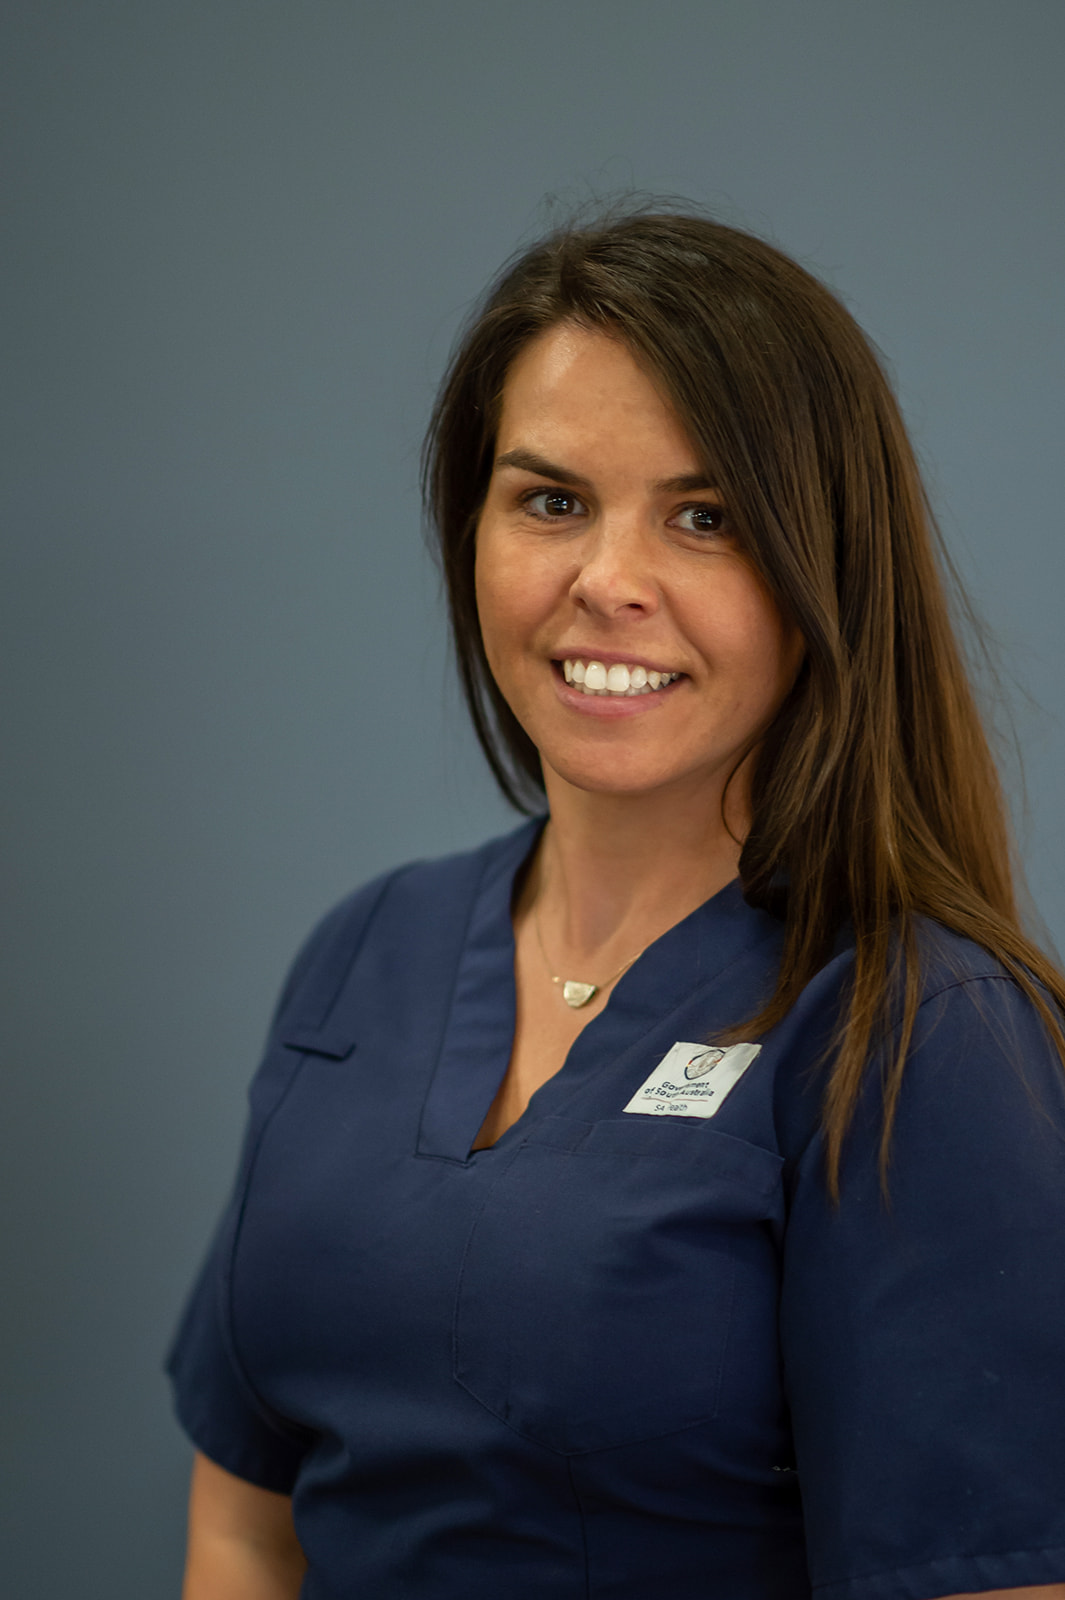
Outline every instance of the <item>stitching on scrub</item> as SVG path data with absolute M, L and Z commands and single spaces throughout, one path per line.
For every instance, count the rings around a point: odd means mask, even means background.
M 230 1246 L 225 1264 L 225 1311 L 227 1344 L 237 1369 L 238 1376 L 263 1417 L 276 1430 L 289 1438 L 294 1428 L 306 1434 L 299 1424 L 290 1422 L 267 1403 L 251 1380 L 237 1344 L 233 1301 L 236 1258 L 246 1212 L 250 1187 L 265 1136 L 304 1068 L 308 1058 L 306 1053 L 299 1053 L 286 1085 L 265 1117 L 249 1156 L 240 1194 L 240 1200 Z
M 293 1064 L 285 1086 L 263 1118 L 254 1142 L 250 1148 L 234 1199 L 237 1203 L 232 1236 L 225 1260 L 222 1264 L 224 1293 L 222 1308 L 224 1318 L 223 1335 L 239 1381 L 264 1420 L 276 1431 L 289 1438 L 294 1430 L 305 1433 L 297 1424 L 289 1422 L 268 1405 L 251 1380 L 237 1343 L 233 1302 L 236 1259 L 245 1218 L 250 1188 L 265 1136 L 306 1065 L 308 1052 L 290 1052 Z M 416 862 L 396 869 L 383 878 L 377 894 L 365 916 L 362 928 L 342 976 L 321 1016 L 319 1026 L 329 1018 L 341 995 L 373 922 L 389 890 L 398 879 L 420 863 Z M 289 1049 L 282 1042 L 282 1020 L 296 1000 L 300 989 L 312 976 L 315 963 L 311 960 L 290 994 L 285 994 L 276 1012 L 267 1049 Z
M 481 1407 L 520 1438 L 553 1455 L 567 1460 L 592 1456 L 604 1456 L 614 1451 L 627 1449 L 675 1436 L 715 1421 L 720 1403 L 720 1394 L 723 1365 L 718 1374 L 718 1404 L 715 1408 L 679 1425 L 665 1428 L 657 1432 L 643 1433 L 607 1444 L 567 1448 L 562 1448 L 549 1444 L 537 1435 L 518 1426 L 484 1400 L 459 1377 L 453 1373 L 454 1381 Z
M 424 1117 L 440 1063 L 441 1052 L 449 1033 L 456 1000 L 457 979 L 466 948 L 470 925 L 480 898 L 486 874 L 492 865 L 498 866 L 498 862 L 485 860 L 470 894 L 461 936 L 456 943 L 456 953 L 452 971 L 449 1002 L 446 1008 L 443 1021 L 432 1056 L 433 1064 L 419 1114 L 414 1151 L 416 1158 L 446 1160 L 453 1164 L 466 1165 L 470 1152 L 463 1158 L 441 1156 L 433 1152 L 422 1152 L 420 1148 L 424 1127 Z
M 588 1547 L 586 1517 L 581 1495 L 574 1476 L 572 1456 L 566 1456 L 567 1476 L 576 1505 L 580 1525 L 581 1541 L 584 1563 L 584 1586 L 585 1600 L 590 1600 L 591 1590 L 590 1564 Z
M 620 1156 L 627 1160 L 655 1160 L 665 1163 L 675 1171 L 681 1166 L 692 1166 L 704 1171 L 707 1178 L 717 1178 L 723 1181 L 733 1181 L 759 1194 L 769 1194 L 772 1187 L 760 1180 L 756 1180 L 736 1171 L 715 1167 L 709 1157 L 703 1162 L 692 1160 L 682 1160 L 674 1155 L 626 1150 L 620 1152 L 607 1150 L 569 1149 L 562 1145 L 555 1145 L 545 1140 L 530 1138 L 527 1142 L 528 1147 L 554 1150 L 569 1156 L 602 1159 L 616 1159 Z M 776 1156 L 775 1152 L 764 1150 L 767 1156 Z M 763 1150 L 759 1145 L 751 1149 Z M 660 1125 L 656 1117 L 654 1125 Z
M 972 995 L 972 1004 L 989 1034 L 1002 1049 L 1006 1064 L 1010 1066 L 1034 1110 L 1042 1117 L 1049 1128 L 1056 1131 L 1055 1120 L 1033 1085 L 1026 1071 L 1026 1059 L 1022 1053 L 1016 1014 L 995 1017 L 993 1011 L 985 1012 L 980 997 Z M 955 988 L 972 988 L 989 983 L 1006 983 L 1021 1003 L 1029 1007 L 1046 1043 L 1049 1039 L 1045 1024 L 1035 1011 L 1031 1003 L 1006 972 L 971 975 L 963 975 L 942 986 L 920 1004 L 919 1013 L 927 1003 L 941 998 Z M 942 1019 L 938 1019 L 933 1028 L 933 1033 Z
M 734 1251 L 731 1247 L 728 1252 L 729 1278 L 728 1295 L 724 1337 L 721 1342 L 721 1353 L 719 1359 L 717 1375 L 714 1391 L 714 1403 L 712 1417 L 716 1417 L 720 1413 L 722 1387 L 728 1351 L 733 1332 L 734 1324 L 733 1314 L 736 1288 L 736 1260 Z
M 918 1006 L 914 1021 L 915 1030 L 917 1018 L 926 1007 L 955 989 L 991 982 L 1005 983 L 1016 989 L 1008 975 L 1003 973 L 989 973 L 985 974 L 963 976 L 945 983 L 923 999 Z M 902 1026 L 902 1018 L 892 1028 L 890 1034 L 882 1040 L 878 1048 L 882 1049 L 892 1040 L 896 1038 Z
M 376 896 L 366 915 L 355 945 L 331 996 L 313 1025 L 314 1031 L 320 1031 L 325 1027 L 344 991 L 372 925 L 389 891 L 400 878 L 423 863 L 413 862 L 394 870 L 383 878 Z
M 813 1586 L 813 1593 L 818 1594 L 834 1588 L 842 1588 L 871 1579 L 875 1580 L 887 1577 L 905 1578 L 907 1574 L 927 1572 L 931 1569 L 955 1563 L 966 1563 L 1036 1555 L 1065 1555 L 1065 1545 L 1053 1545 L 935 1557 L 928 1561 L 894 1568 L 872 1570 L 842 1578 L 831 1579 Z
M 643 1433 L 607 1444 L 567 1448 L 562 1448 L 549 1444 L 537 1435 L 518 1426 L 482 1398 L 454 1372 L 453 1379 L 483 1409 L 520 1438 L 553 1455 L 567 1460 L 592 1456 L 604 1456 L 619 1450 L 624 1450 L 681 1434 L 716 1421 L 720 1400 L 721 1381 L 724 1369 L 722 1360 L 717 1383 L 718 1403 L 714 1409 L 676 1426 L 664 1428 L 657 1432 Z
M 452 1379 L 491 1413 L 505 1423 L 506 1419 L 480 1399 L 459 1375 L 459 1347 L 458 1328 L 461 1300 L 467 1265 L 473 1239 L 479 1224 L 502 1179 L 523 1147 L 519 1143 L 489 1183 L 483 1198 L 474 1215 L 463 1247 L 456 1284 L 452 1321 Z M 508 1390 L 510 1374 L 508 1369 Z
M 519 1437 L 567 1460 L 574 1457 L 602 1454 L 682 1433 L 713 1421 L 719 1413 L 727 1353 L 733 1326 L 736 1280 L 736 1259 L 731 1247 L 726 1256 L 729 1273 L 725 1327 L 714 1385 L 711 1409 L 676 1426 L 663 1428 L 658 1432 L 642 1433 L 610 1444 L 564 1449 L 547 1443 L 536 1434 L 516 1424 L 467 1384 L 459 1373 L 459 1317 L 468 1260 L 476 1230 L 499 1185 L 528 1143 L 524 1142 L 514 1148 L 505 1164 L 492 1180 L 471 1224 L 463 1250 L 457 1277 L 451 1329 L 452 1359 L 452 1379 L 481 1407 Z M 513 1369 L 512 1319 L 507 1320 L 506 1394 L 511 1394 Z
M 920 1001 L 913 1024 L 916 1030 L 917 1019 L 925 1007 L 955 989 L 990 982 L 1006 983 L 1015 988 L 1007 974 L 999 973 L 962 976 L 944 984 Z M 823 1129 L 817 1122 L 812 1132 L 795 1156 L 785 1158 L 792 1175 L 796 1174 L 813 1146 L 823 1139 Z M 878 1053 L 887 1047 L 897 1036 L 902 1024 L 901 1018 L 870 1054 L 869 1061 Z

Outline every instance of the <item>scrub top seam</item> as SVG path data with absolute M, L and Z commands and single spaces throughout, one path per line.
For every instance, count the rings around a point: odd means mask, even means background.
M 818 1594 L 867 1582 L 875 1582 L 888 1578 L 905 1579 L 907 1574 L 924 1572 L 939 1565 L 949 1563 L 969 1563 L 1029 1556 L 1065 1553 L 1065 1546 L 1053 1544 L 991 1551 L 968 1551 L 936 1556 L 927 1561 L 897 1567 L 869 1570 L 846 1577 L 829 1579 L 812 1585 L 812 1593 Z
M 571 1148 L 563 1144 L 553 1144 L 549 1140 L 529 1138 L 514 1146 L 515 1153 L 528 1146 L 554 1151 L 571 1158 L 610 1159 L 620 1154 L 627 1161 L 655 1161 L 663 1163 L 676 1172 L 679 1163 L 677 1153 L 668 1151 L 643 1151 L 628 1146 L 622 1152 L 582 1146 Z M 751 1177 L 734 1167 L 725 1169 L 715 1165 L 713 1175 L 727 1180 L 762 1196 L 772 1194 L 772 1188 L 763 1179 Z M 676 1117 L 668 1119 L 675 1124 L 692 1127 L 698 1134 L 702 1132 L 705 1119 L 690 1117 Z M 736 1139 L 736 1143 L 748 1143 L 750 1149 L 769 1156 L 783 1165 L 784 1157 L 764 1146 Z M 661 1126 L 664 1120 L 654 1116 L 640 1114 L 632 1126 Z M 702 1167 L 706 1164 L 701 1160 L 683 1160 L 683 1166 L 694 1165 Z M 715 1147 L 708 1139 L 701 1158 Z M 591 1128 L 597 1124 L 588 1122 L 583 1124 Z M 543 1121 L 553 1121 L 554 1117 L 548 1116 Z M 729 1139 L 736 1135 L 724 1135 Z M 571 1119 L 576 1122 L 584 1119 Z
M 283 1088 L 264 1117 L 251 1147 L 234 1197 L 236 1205 L 232 1236 L 226 1255 L 223 1283 L 224 1295 L 222 1309 L 225 1341 L 238 1378 L 263 1419 L 283 1437 L 290 1437 L 293 1431 L 305 1434 L 306 1430 L 271 1407 L 252 1380 L 238 1345 L 234 1304 L 236 1259 L 247 1209 L 250 1188 L 266 1135 L 303 1071 L 309 1056 L 316 1052 L 298 1046 L 294 1048 L 284 1043 L 283 1033 L 292 1029 L 282 1027 L 278 1017 L 269 1046 L 280 1045 L 294 1060 Z M 372 925 L 388 891 L 399 878 L 419 864 L 413 863 L 396 869 L 385 876 L 366 916 L 342 975 L 325 1009 L 320 1012 L 319 1031 L 326 1022 L 340 999 Z M 313 981 L 313 962 L 303 977 L 303 984 Z M 291 998 L 293 1005 L 298 997 L 294 994 Z
M 1006 972 L 995 972 L 993 973 L 969 974 L 955 978 L 943 984 L 921 1000 L 918 1011 L 922 1010 L 929 1003 L 954 989 L 990 982 L 1005 983 L 1016 989 L 1017 987 L 1013 979 Z M 896 1033 L 902 1024 L 901 1019 L 892 1031 Z
M 451 1165 L 463 1167 L 469 1164 L 473 1151 L 468 1151 L 464 1157 L 457 1157 L 421 1147 L 425 1131 L 425 1120 L 444 1049 L 450 1033 L 455 1010 L 459 975 L 467 949 L 471 924 L 481 899 L 486 876 L 490 869 L 499 863 L 490 856 L 483 863 L 468 896 L 466 912 L 462 924 L 461 936 L 456 940 L 455 953 L 449 985 L 449 998 L 433 1053 L 433 1066 L 427 1077 L 426 1087 L 419 1113 L 413 1152 L 415 1160 L 444 1161 Z M 512 890 L 517 867 L 511 877 Z
M 459 1324 L 463 1291 L 471 1248 L 478 1223 L 490 1204 L 496 1190 L 525 1145 L 518 1144 L 511 1152 L 504 1168 L 494 1176 L 477 1210 L 464 1244 L 455 1286 L 451 1322 L 451 1376 L 455 1384 L 514 1435 L 567 1462 L 567 1472 L 572 1476 L 572 1463 L 629 1449 L 636 1445 L 673 1437 L 707 1425 L 715 1419 L 720 1410 L 728 1343 L 731 1332 L 736 1289 L 735 1261 L 730 1252 L 726 1326 L 715 1379 L 712 1409 L 678 1425 L 605 1444 L 566 1448 L 540 1439 L 515 1422 L 501 1409 L 478 1394 L 461 1375 Z M 506 1344 L 506 1371 L 505 1386 L 509 1393 L 513 1380 L 513 1340 L 508 1336 Z
M 574 1455 L 566 1455 L 567 1478 L 574 1500 L 579 1521 L 584 1572 L 584 1600 L 591 1600 L 591 1580 L 586 1515 L 579 1488 L 574 1477 Z
M 385 876 L 381 882 L 378 892 L 364 919 L 357 940 L 344 965 L 343 970 L 333 989 L 331 996 L 319 1013 L 317 1021 L 310 1025 L 312 1029 L 320 1032 L 324 1029 L 341 999 L 354 967 L 360 955 L 372 925 L 390 891 L 400 878 L 415 870 L 423 863 L 415 861 L 396 868 Z
M 236 1261 L 247 1209 L 250 1188 L 266 1135 L 315 1050 L 287 1044 L 283 1036 L 292 1031 L 292 1023 L 283 1026 L 283 1017 L 298 1004 L 299 989 L 313 983 L 316 963 L 313 959 L 303 974 L 301 983 L 289 997 L 289 1005 L 278 1009 L 267 1050 L 279 1045 L 294 1061 L 284 1086 L 264 1116 L 251 1148 L 235 1195 L 236 1207 L 232 1235 L 226 1255 L 223 1283 L 224 1293 L 222 1308 L 225 1340 L 239 1381 L 265 1422 L 285 1439 L 294 1434 L 306 1436 L 307 1430 L 298 1423 L 285 1417 L 269 1404 L 252 1379 L 238 1345 L 234 1304 Z M 398 867 L 384 876 L 365 917 L 342 973 L 325 1008 L 317 1008 L 318 1020 L 313 1029 L 321 1031 L 339 1002 L 371 928 L 388 892 L 400 878 L 420 864 L 416 862 Z M 329 945 L 316 956 L 324 963 L 328 961 Z
M 261 1416 L 281 1437 L 292 1438 L 293 1434 L 306 1438 L 308 1430 L 292 1419 L 286 1418 L 267 1402 L 252 1379 L 238 1345 L 234 1307 L 236 1259 L 247 1208 L 250 1187 L 266 1134 L 302 1072 L 307 1059 L 307 1052 L 299 1052 L 295 1064 L 282 1091 L 264 1118 L 248 1158 L 246 1170 L 238 1192 L 239 1200 L 234 1221 L 232 1237 L 226 1254 L 223 1309 L 226 1343 L 239 1380 Z
M 999 972 L 961 976 L 943 984 L 921 1000 L 914 1017 L 914 1028 L 924 1008 L 953 990 L 990 982 L 1005 983 L 1016 989 L 1016 985 L 1008 974 Z M 794 1155 L 785 1157 L 786 1166 L 793 1173 L 801 1167 L 810 1151 L 819 1141 L 823 1141 L 824 1129 L 818 1121 L 808 1138 Z M 901 1017 L 892 1027 L 890 1032 L 882 1041 L 880 1049 L 886 1048 L 898 1035 L 903 1025 Z M 906 1080 L 903 1074 L 903 1085 Z

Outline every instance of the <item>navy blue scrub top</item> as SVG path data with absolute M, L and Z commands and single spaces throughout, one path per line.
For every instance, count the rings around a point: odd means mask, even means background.
M 295 963 L 252 1091 L 250 1123 L 233 1200 L 186 1312 L 170 1361 L 181 1421 L 200 1450 L 233 1474 L 294 1497 L 295 1523 L 309 1562 L 303 1600 L 774 1600 L 901 1600 L 1065 1580 L 1065 1095 L 1061 1071 L 1030 1006 L 984 952 L 930 924 L 923 929 L 927 981 L 895 1130 L 888 1206 L 878 1179 L 879 1101 L 875 1066 L 846 1154 L 840 1208 L 826 1198 L 818 1120 L 818 1071 L 852 959 L 843 947 L 707 1112 L 660 1063 L 676 1043 L 698 1043 L 755 1011 L 774 987 L 782 927 L 729 885 L 640 956 L 517 1123 L 490 1149 L 470 1151 L 508 1062 L 515 1016 L 511 888 L 539 833 L 536 822 L 471 854 L 402 869 L 358 892 L 326 918 Z

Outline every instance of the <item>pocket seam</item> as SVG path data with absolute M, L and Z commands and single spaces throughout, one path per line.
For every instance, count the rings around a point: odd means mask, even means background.
M 602 1444 L 567 1447 L 549 1443 L 540 1434 L 513 1421 L 497 1406 L 481 1396 L 461 1374 L 460 1334 L 459 1329 L 464 1290 L 467 1284 L 469 1260 L 477 1230 L 497 1191 L 523 1150 L 529 1148 L 561 1149 L 561 1154 L 617 1154 L 616 1152 L 574 1151 L 540 1141 L 526 1139 L 514 1149 L 489 1186 L 470 1223 L 457 1274 L 451 1328 L 451 1379 L 481 1407 L 515 1435 L 562 1458 L 599 1454 L 604 1451 L 629 1448 L 686 1431 L 713 1421 L 720 1411 L 726 1360 L 733 1327 L 737 1275 L 735 1254 L 731 1246 L 723 1254 L 728 1273 L 727 1290 L 724 1300 L 723 1326 L 709 1409 L 683 1422 Z M 507 1315 L 503 1393 L 509 1396 L 513 1390 L 513 1316 Z

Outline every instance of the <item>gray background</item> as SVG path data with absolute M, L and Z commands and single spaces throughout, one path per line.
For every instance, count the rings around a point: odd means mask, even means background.
M 2 9 L 4 510 L 0 637 L 4 661 L 5 930 L 2 1143 L 5 1584 L 20 1600 L 177 1595 L 188 1448 L 172 1423 L 159 1364 L 180 1300 L 231 1175 L 247 1083 L 281 971 L 309 924 L 345 889 L 398 859 L 460 847 L 508 824 L 479 763 L 450 682 L 434 572 L 421 545 L 415 478 L 420 435 L 454 329 L 491 270 L 562 205 L 632 186 L 683 194 L 772 237 L 838 287 L 890 358 L 951 544 L 1000 645 L 1030 787 L 1021 840 L 1039 911 L 1059 944 L 1065 934 L 1065 882 L 1057 825 L 1065 755 L 1061 722 L 1061 503 L 1064 9 L 1058 0 L 541 0 L 428 2 L 7 0 Z

